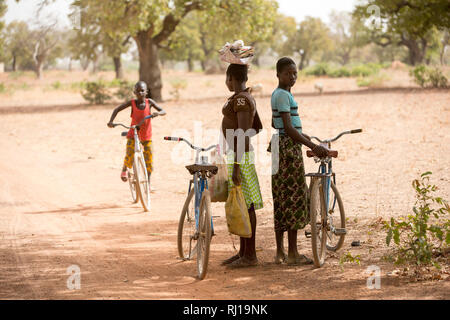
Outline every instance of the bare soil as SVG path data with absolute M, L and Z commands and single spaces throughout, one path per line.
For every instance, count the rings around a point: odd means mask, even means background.
M 259 265 L 253 268 L 233 270 L 220 266 L 221 261 L 234 254 L 239 240 L 227 233 L 223 203 L 212 204 L 216 235 L 213 239 L 207 278 L 202 281 L 196 280 L 196 262 L 182 262 L 177 257 L 176 234 L 179 215 L 186 196 L 189 175 L 185 167 L 193 158 L 185 145 L 164 141 L 163 136 L 174 135 L 193 139 L 196 131 L 197 144 L 207 145 L 216 142 L 211 134 L 220 127 L 222 105 L 227 95 L 222 74 L 207 76 L 195 73 L 168 72 L 164 75 L 167 86 L 163 92 L 168 101 L 162 104 L 168 116 L 153 120 L 154 162 L 152 208 L 150 213 L 144 213 L 141 206 L 132 204 L 128 187 L 119 177 L 126 145 L 118 130 L 108 129 L 106 124 L 115 105 L 97 106 L 84 105 L 80 93 L 47 88 L 56 81 L 71 83 L 92 76 L 80 73 L 50 72 L 41 84 L 27 75 L 18 79 L 9 79 L 7 74 L 0 74 L 0 80 L 6 84 L 27 82 L 29 89 L 0 94 L 0 123 L 2 136 L 0 145 L 0 299 L 450 299 L 450 282 L 446 273 L 438 280 L 419 281 L 390 274 L 398 267 L 381 258 L 391 251 L 385 244 L 385 233 L 381 228 L 381 220 L 410 214 L 415 199 L 411 181 L 427 170 L 433 172 L 431 181 L 439 187 L 439 195 L 450 200 L 450 90 L 421 90 L 411 83 L 405 71 L 390 70 L 391 79 L 381 88 L 369 90 L 357 87 L 355 79 L 306 79 L 299 81 L 294 91 L 299 104 L 305 132 L 325 139 L 345 130 L 363 128 L 363 134 L 343 137 L 332 147 L 340 152 L 334 164 L 338 187 L 344 202 L 349 232 L 341 251 L 328 255 L 325 265 L 319 269 L 308 266 L 293 267 L 273 264 L 275 246 L 269 156 L 265 151 L 271 132 L 261 133 L 255 142 L 260 157 L 257 166 L 265 207 L 257 212 L 257 244 Z M 274 71 L 252 71 L 250 81 L 263 84 L 264 92 L 257 96 L 257 105 L 265 128 L 271 128 L 270 94 L 277 84 Z M 381 268 L 381 290 L 369 290 L 367 268 L 373 264 Z M 75 264 L 81 269 L 81 290 L 69 290 L 67 268 Z M 179 101 L 170 100 L 170 80 L 184 78 L 188 84 Z M 311 242 L 300 231 L 299 246 L 301 253 L 311 256 Z M 340 263 L 340 258 L 348 253 L 360 257 L 360 263 Z M 321 81 L 325 89 L 322 96 L 314 91 L 314 83 Z M 316 164 L 309 158 L 306 163 L 307 172 L 316 171 Z M 117 117 L 118 122 L 129 122 L 129 112 L 124 112 Z M 361 240 L 361 247 L 351 247 L 353 240 Z M 104 73 L 105 78 L 112 79 L 112 73 Z

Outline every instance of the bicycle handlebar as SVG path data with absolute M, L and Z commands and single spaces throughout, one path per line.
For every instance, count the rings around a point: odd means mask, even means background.
M 335 138 L 331 139 L 327 139 L 322 141 L 322 140 L 314 136 L 311 137 L 311 139 L 315 139 L 321 143 L 328 143 L 333 142 L 337 140 L 343 136 L 344 135 L 349 134 L 353 134 L 360 133 L 364 130 L 360 129 L 353 129 L 355 130 L 345 131 L 336 136 Z
M 139 124 L 132 126 L 130 126 L 130 127 L 120 123 L 114 124 L 116 123 L 111 124 L 114 126 L 112 127 L 121 126 L 127 129 L 132 129 L 136 127 L 137 128 L 141 126 L 144 122 L 145 121 L 147 120 L 155 117 L 155 115 L 148 115 L 150 116 L 146 116 Z
M 192 149 L 199 151 L 204 152 L 211 150 L 217 147 L 216 145 L 213 145 L 207 148 L 203 148 L 197 147 L 192 144 L 187 140 L 183 138 L 175 137 L 164 137 L 164 140 L 173 141 L 179 142 L 182 141 L 189 145 Z

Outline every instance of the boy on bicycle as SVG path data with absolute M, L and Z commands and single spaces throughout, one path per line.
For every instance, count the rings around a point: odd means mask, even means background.
M 108 127 L 113 128 L 113 122 L 118 113 L 131 106 L 131 126 L 135 125 L 142 121 L 147 116 L 152 115 L 155 117 L 159 115 L 163 116 L 167 113 L 150 98 L 146 98 L 148 90 L 147 85 L 144 81 L 140 81 L 135 84 L 134 93 L 137 99 L 134 99 L 123 104 L 115 108 L 108 123 Z M 139 138 L 144 148 L 144 155 L 149 181 L 152 171 L 152 150 L 151 146 L 152 140 L 152 132 L 151 119 L 147 119 L 139 130 Z M 124 160 L 124 164 L 122 169 L 121 176 L 122 181 L 126 182 L 128 180 L 127 176 L 127 172 L 132 166 L 134 158 L 134 149 L 135 145 L 134 138 L 134 134 L 132 129 L 130 129 L 127 135 L 126 155 Z M 153 106 L 158 111 L 153 113 L 150 111 Z

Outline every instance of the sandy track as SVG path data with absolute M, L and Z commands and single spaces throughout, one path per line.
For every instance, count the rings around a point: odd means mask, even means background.
M 154 120 L 155 169 L 153 183 L 157 189 L 152 195 L 152 211 L 146 215 L 139 206 L 131 204 L 127 185 L 120 182 L 119 175 L 124 149 L 124 142 L 119 131 L 106 128 L 111 109 L 98 108 L 40 113 L 0 114 L 3 138 L 0 143 L 0 234 L 0 298 L 13 299 L 321 299 L 358 299 L 449 298 L 449 281 L 411 283 L 386 275 L 395 267 L 379 260 L 386 251 L 382 230 L 368 226 L 379 218 L 408 214 L 415 198 L 410 183 L 420 173 L 433 170 L 433 182 L 441 188 L 440 193 L 445 198 L 450 199 L 449 153 L 450 149 L 450 91 L 397 90 L 366 94 L 351 94 L 299 97 L 305 132 L 325 138 L 347 129 L 364 128 L 364 134 L 345 138 L 335 145 L 341 156 L 335 163 L 339 188 L 346 208 L 350 231 L 342 251 L 361 255 L 361 266 L 347 263 L 342 271 L 339 265 L 339 255 L 330 255 L 324 268 L 278 266 L 272 263 L 275 245 L 273 233 L 272 204 L 267 162 L 258 166 L 265 208 L 258 212 L 257 244 L 260 266 L 246 270 L 230 270 L 220 266 L 220 261 L 234 253 L 231 237 L 226 233 L 223 204 L 212 204 L 217 236 L 213 239 L 209 271 L 205 281 L 195 280 L 195 264 L 178 261 L 176 250 L 176 230 L 179 213 L 187 190 L 188 174 L 181 161 L 173 162 L 183 156 L 186 147 L 163 141 L 162 137 L 168 135 L 183 135 L 192 138 L 196 120 L 203 123 L 196 128 L 206 134 L 220 125 L 219 111 L 223 102 L 212 100 L 163 104 L 169 116 Z M 374 263 L 382 268 L 382 290 L 367 290 L 365 269 Z M 81 290 L 68 291 L 66 269 L 77 264 L 81 270 Z M 257 103 L 266 129 L 270 124 L 270 106 L 267 98 L 258 98 Z M 301 252 L 310 255 L 310 241 L 299 236 Z M 355 239 L 372 242 L 372 246 L 350 248 L 350 242 Z M 315 164 L 309 159 L 306 166 L 307 171 L 315 170 Z M 117 121 L 128 121 L 126 114 L 121 114 Z M 199 143 L 206 144 L 213 142 L 206 138 Z

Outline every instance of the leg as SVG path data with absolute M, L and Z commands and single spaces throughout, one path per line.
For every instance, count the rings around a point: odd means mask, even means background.
M 240 248 L 238 254 L 235 255 L 225 260 L 220 264 L 223 265 L 228 265 L 232 263 L 240 258 L 244 255 L 245 245 L 246 245 L 245 240 L 245 238 L 240 237 Z
M 152 153 L 152 141 L 150 140 L 148 141 L 143 141 L 142 144 L 144 148 L 144 150 L 143 152 L 147 170 L 149 182 L 150 182 L 150 179 L 153 168 L 152 164 L 153 160 Z
M 288 265 L 306 265 L 311 264 L 314 262 L 313 261 L 305 256 L 298 253 L 297 242 L 297 236 L 298 230 L 288 230 L 288 236 L 289 248 L 288 257 L 287 261 Z
M 258 261 L 256 255 L 255 241 L 256 229 L 256 216 L 253 204 L 249 210 L 249 216 L 252 229 L 252 238 L 241 238 L 241 250 L 243 250 L 243 255 L 238 258 L 229 264 L 229 266 L 235 268 L 239 268 L 253 266 L 257 265 Z
M 132 168 L 134 157 L 134 139 L 127 139 L 126 150 L 126 155 L 124 160 L 124 164 L 122 170 L 121 177 L 122 181 L 126 182 L 128 178 L 126 174 L 127 170 Z
M 281 264 L 282 262 L 286 262 L 286 255 L 283 242 L 284 235 L 284 231 L 275 230 L 276 245 L 277 247 L 276 251 L 275 262 L 277 264 Z

